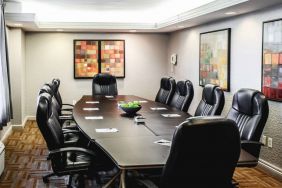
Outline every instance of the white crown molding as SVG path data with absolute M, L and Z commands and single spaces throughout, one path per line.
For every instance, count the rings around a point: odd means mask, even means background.
M 165 20 L 160 22 L 161 23 L 157 23 L 157 28 L 159 29 L 165 27 L 171 26 L 171 25 L 186 21 L 211 13 L 216 11 L 243 3 L 248 1 L 250 0 L 228 0 L 230 1 L 222 0 L 218 0 L 210 3 L 186 12 L 179 14 L 178 15 Z
M 7 21 L 22 22 L 35 22 L 36 15 L 33 13 L 5 13 L 5 18 Z
M 57 28 L 72 29 L 156 29 L 156 24 L 152 23 L 127 23 L 107 22 L 36 22 L 38 28 L 47 29 Z

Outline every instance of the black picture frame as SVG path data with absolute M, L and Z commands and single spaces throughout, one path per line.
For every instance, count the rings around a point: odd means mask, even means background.
M 73 75 L 74 79 L 92 79 L 95 74 L 100 73 L 107 73 L 111 74 L 117 78 L 125 78 L 125 40 L 121 39 L 76 39 L 74 40 L 73 41 L 73 71 L 74 69 Z M 121 52 L 123 57 L 109 59 L 112 60 L 116 61 L 119 59 L 120 62 L 123 62 L 121 67 L 119 67 L 122 71 L 122 75 L 117 75 L 114 73 L 110 71 L 104 71 L 102 68 L 102 64 L 105 63 L 108 67 L 116 65 L 115 62 L 107 63 L 107 61 L 105 57 L 103 60 L 102 54 L 105 54 L 101 48 L 102 48 L 102 43 L 105 42 L 114 42 L 112 43 L 121 42 L 122 44 L 122 49 L 108 49 L 113 53 L 108 55 L 117 55 Z M 96 42 L 97 43 L 97 47 L 95 47 L 95 49 L 87 45 L 91 45 Z M 84 71 L 82 75 L 81 76 L 79 72 L 80 70 Z M 85 67 L 81 67 L 83 63 L 85 65 Z M 86 44 L 86 48 L 88 49 L 85 49 L 85 42 Z M 112 67 L 110 68 L 106 68 L 110 70 Z M 81 46 L 78 45 L 79 42 Z M 80 50 L 80 54 L 78 53 Z M 95 56 L 95 58 L 93 57 L 91 56 Z M 114 53 L 119 52 L 116 54 Z
M 261 67 L 261 90 L 268 100 L 279 102 L 282 102 L 282 18 L 274 19 L 275 20 L 264 21 L 262 25 L 262 46 Z
M 203 86 L 206 84 L 214 84 L 219 86 L 225 91 L 230 92 L 230 59 L 231 37 L 231 28 L 224 29 L 216 30 L 200 33 L 199 46 L 199 86 Z M 225 44 L 223 49 L 213 49 L 217 46 L 212 46 L 216 43 L 223 43 Z M 218 63 L 217 58 L 224 58 L 222 62 Z M 217 57 L 216 54 L 224 54 L 223 57 Z M 215 36 L 216 34 L 221 35 L 223 32 L 224 36 Z M 215 41 L 211 41 L 212 40 L 216 40 L 217 37 L 222 39 Z M 223 78 L 221 81 L 220 78 L 223 74 Z M 211 37 L 209 42 L 208 37 Z M 225 60 L 226 63 L 222 65 Z

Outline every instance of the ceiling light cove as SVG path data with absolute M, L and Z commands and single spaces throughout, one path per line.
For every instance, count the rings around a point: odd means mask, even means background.
M 234 12 L 227 12 L 224 14 L 229 15 L 236 15 L 238 13 Z
M 215 1 L 215 0 L 166 0 L 155 0 L 154 3 L 148 3 L 152 0 L 144 0 L 144 5 L 140 8 L 135 8 L 139 0 L 125 0 L 121 1 L 111 0 L 93 0 L 71 1 L 71 3 L 67 0 L 58 0 L 56 1 L 52 0 L 48 1 L 44 0 L 20 0 L 22 4 L 22 13 L 35 13 L 37 22 L 109 22 L 132 23 L 140 22 L 141 23 L 156 23 L 167 19 L 176 15 L 199 7 Z

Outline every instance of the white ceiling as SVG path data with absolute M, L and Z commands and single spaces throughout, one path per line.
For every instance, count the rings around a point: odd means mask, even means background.
M 221 19 L 232 16 L 236 16 L 278 4 L 282 4 L 282 0 L 6 0 L 6 23 L 11 27 L 21 27 L 25 30 L 30 31 L 48 31 L 61 30 L 73 32 L 75 31 L 86 32 L 129 32 L 129 30 L 137 30 L 137 32 L 169 32 Z M 235 15 L 226 15 L 225 13 L 230 11 L 238 13 Z

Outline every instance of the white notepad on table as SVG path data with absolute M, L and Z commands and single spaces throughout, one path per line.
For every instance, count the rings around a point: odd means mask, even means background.
M 103 118 L 103 116 L 85 116 L 85 119 L 88 120 L 102 120 Z
M 141 100 L 137 102 L 141 103 L 147 103 L 149 101 L 143 100 Z
M 99 110 L 99 108 L 83 108 L 84 111 L 95 111 Z
M 103 128 L 99 129 L 95 129 L 96 132 L 99 133 L 109 133 L 118 132 L 118 129 L 116 128 Z
M 108 98 L 114 98 L 114 96 L 110 95 L 104 97 Z
M 167 110 L 167 108 L 163 107 L 151 107 L 150 109 L 155 111 L 162 110 Z
M 181 117 L 181 115 L 177 114 L 160 114 L 164 117 Z
M 100 102 L 98 101 L 87 101 L 84 103 L 89 104 L 98 104 Z

